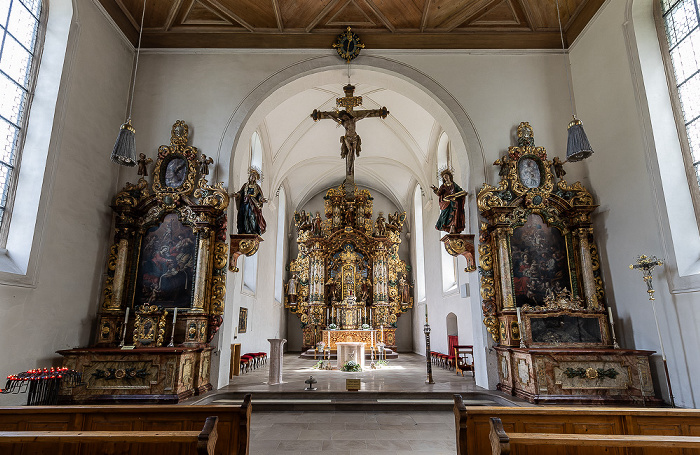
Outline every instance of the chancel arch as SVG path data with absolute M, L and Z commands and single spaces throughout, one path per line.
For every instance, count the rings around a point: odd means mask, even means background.
M 484 167 L 483 152 L 478 134 L 465 110 L 455 98 L 433 79 L 410 66 L 377 56 L 363 56 L 354 62 L 350 72 L 351 81 L 357 88 L 357 95 L 364 97 L 363 109 L 387 104 L 391 113 L 386 119 L 363 122 L 362 127 L 363 150 L 356 167 L 357 186 L 382 192 L 399 211 L 406 211 L 408 220 L 413 221 L 414 192 L 416 184 L 427 189 L 438 181 L 435 174 L 437 138 L 434 131 L 443 131 L 450 139 L 450 153 L 456 178 L 466 190 L 490 178 Z M 262 156 L 265 179 L 260 185 L 267 196 L 282 185 L 286 187 L 289 213 L 302 208 L 317 195 L 342 182 L 344 163 L 339 159 L 338 129 L 314 124 L 308 116 L 313 109 L 328 109 L 342 93 L 340 89 L 347 81 L 347 67 L 331 57 L 315 57 L 283 69 L 263 81 L 235 107 L 220 142 L 218 156 L 221 169 L 229 169 L 228 175 L 219 177 L 234 189 L 245 180 L 249 153 L 247 140 L 255 131 L 266 130 L 270 151 Z M 437 235 L 432 218 L 437 203 L 422 189 L 422 203 L 427 209 L 422 229 L 429 230 L 431 239 Z M 458 301 L 459 293 L 453 295 L 454 302 L 438 312 L 446 311 L 451 304 L 473 307 L 462 311 L 466 314 L 478 314 L 478 304 L 469 300 Z M 416 325 L 422 327 L 424 317 L 413 314 L 409 339 L 417 339 Z M 472 288 L 478 288 L 477 278 L 461 273 L 451 288 L 456 289 L 457 280 L 469 281 Z M 221 346 L 222 372 L 226 370 L 228 356 L 226 342 Z M 476 331 L 474 344 L 483 346 L 487 343 L 485 334 Z M 381 134 L 388 138 L 390 146 L 380 146 L 372 141 Z M 438 278 L 435 291 L 429 284 L 426 296 L 444 292 Z M 228 310 L 237 312 L 239 296 L 232 295 Z M 412 350 L 423 353 L 424 347 L 419 342 Z M 486 376 L 485 368 L 477 382 L 485 384 Z M 416 241 L 408 236 L 403 241 L 407 245 Z M 419 228 L 411 226 L 411 237 Z M 483 350 L 476 353 L 477 357 L 486 356 Z M 440 243 L 431 246 L 437 253 Z M 473 220 L 477 217 L 468 214 L 466 219 Z M 290 241 L 289 258 L 294 247 Z M 229 280 L 241 280 L 235 276 L 229 276 Z M 470 329 L 468 316 L 464 322 Z M 275 137 L 281 130 L 283 138 Z M 225 318 L 235 320 L 235 315 Z

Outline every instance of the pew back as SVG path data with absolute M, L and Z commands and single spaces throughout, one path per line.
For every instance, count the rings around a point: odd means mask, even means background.
M 491 446 L 489 437 L 491 416 L 500 418 L 507 433 L 604 434 L 613 435 L 656 435 L 679 436 L 700 436 L 700 410 L 687 409 L 631 408 L 590 407 L 465 407 L 460 396 L 455 394 L 455 415 L 458 455 L 478 455 L 491 453 Z M 598 447 L 579 447 L 545 446 L 513 446 L 511 453 L 521 455 L 566 455 L 570 454 L 583 455 L 604 454 L 619 455 L 700 455 L 700 449 L 662 448 L 644 448 Z
M 218 416 L 216 455 L 248 455 L 251 411 L 250 395 L 246 395 L 241 406 L 123 405 L 95 406 L 62 406 L 8 407 L 0 408 L 0 431 L 94 431 L 117 432 L 162 431 L 202 431 L 202 425 L 209 416 Z M 14 443 L 3 443 L 0 437 L 0 453 L 11 455 L 47 454 L 56 455 L 127 455 L 187 455 L 196 453 L 197 442 L 186 444 L 174 442 L 165 444 L 143 443 L 34 443 L 30 444 Z

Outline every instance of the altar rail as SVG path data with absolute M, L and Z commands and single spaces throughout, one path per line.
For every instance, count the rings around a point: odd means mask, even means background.
M 6 407 L 0 408 L 0 432 L 48 432 L 103 432 L 107 433 L 132 432 L 148 432 L 155 433 L 172 432 L 201 433 L 202 424 L 210 416 L 218 416 L 217 432 L 218 436 L 214 453 L 218 455 L 248 455 L 251 410 L 251 395 L 247 394 L 241 406 L 180 406 L 176 405 L 142 406 L 121 405 L 99 406 L 66 406 Z M 105 440 L 104 444 L 84 443 L 73 444 L 64 439 L 60 442 L 36 442 L 29 445 L 0 437 L 0 454 L 10 453 L 14 455 L 35 454 L 70 455 L 124 454 L 137 455 L 188 455 L 196 452 L 197 443 L 168 442 L 156 444 L 146 441 L 116 442 L 114 438 Z
M 516 433 L 583 434 L 657 436 L 700 436 L 700 410 L 688 409 L 670 409 L 589 407 L 465 407 L 461 395 L 454 395 L 454 407 L 457 451 L 458 455 L 480 455 L 492 453 L 489 435 L 491 417 L 501 418 L 505 432 Z M 560 446 L 543 444 L 514 447 L 510 453 L 517 454 L 557 455 L 572 453 L 579 455 L 600 454 L 603 448 L 608 447 L 602 444 L 597 447 L 577 447 L 573 449 L 566 449 Z M 622 447 L 609 447 L 604 453 L 614 455 L 640 454 L 649 455 L 677 455 L 700 454 L 700 449 L 653 448 L 633 449 Z

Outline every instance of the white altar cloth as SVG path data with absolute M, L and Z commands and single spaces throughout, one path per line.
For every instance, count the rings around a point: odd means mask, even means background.
M 361 342 L 336 342 L 337 352 L 337 368 L 340 369 L 348 360 L 353 360 L 357 363 L 364 369 L 365 367 L 365 344 Z

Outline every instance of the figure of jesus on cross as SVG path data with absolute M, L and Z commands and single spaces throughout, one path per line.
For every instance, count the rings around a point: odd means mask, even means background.
M 361 149 L 361 139 L 356 130 L 356 122 L 364 118 L 371 117 L 375 117 L 386 118 L 389 112 L 385 106 L 380 109 L 354 111 L 353 108 L 362 104 L 362 97 L 353 96 L 355 87 L 349 83 L 343 89 L 346 97 L 337 98 L 336 103 L 338 107 L 344 107 L 346 110 L 326 111 L 313 110 L 311 117 L 315 122 L 321 119 L 332 119 L 345 128 L 345 135 L 340 137 L 341 147 L 341 158 L 346 158 L 346 193 L 353 191 L 354 179 L 354 161 L 356 156 L 359 156 Z

